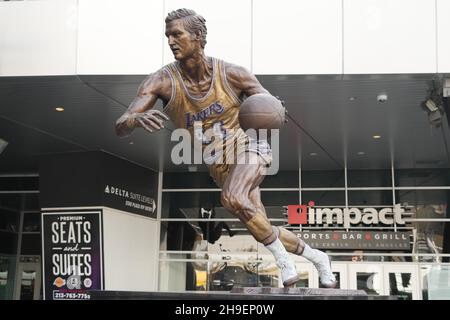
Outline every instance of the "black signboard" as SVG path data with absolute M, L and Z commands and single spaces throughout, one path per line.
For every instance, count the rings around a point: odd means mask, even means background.
M 103 261 L 102 210 L 90 210 L 92 211 L 50 212 L 43 212 L 42 216 L 43 270 L 44 296 L 45 300 L 54 300 L 91 299 L 86 290 L 100 290 L 104 289 L 103 272 Z
M 411 242 L 412 232 L 398 231 L 399 232 L 389 231 L 370 231 L 366 230 L 358 231 L 341 231 L 309 230 L 311 231 L 295 232 L 297 236 L 313 247 L 319 249 L 351 249 L 370 250 L 411 251 Z
M 101 151 L 85 151 L 81 152 L 75 152 L 45 155 L 41 157 L 40 166 L 40 202 L 42 208 L 93 207 L 104 206 L 149 217 L 156 218 L 156 205 L 158 181 L 158 174 L 154 171 Z

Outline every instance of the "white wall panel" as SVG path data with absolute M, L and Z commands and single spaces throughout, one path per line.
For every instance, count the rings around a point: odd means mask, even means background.
M 249 69 L 251 68 L 251 0 L 232 0 L 225 2 L 202 0 L 166 0 L 164 20 L 168 12 L 181 8 L 191 8 L 206 19 L 207 35 L 207 42 L 204 53 L 208 56 L 213 56 L 240 65 Z M 168 46 L 167 41 L 164 42 L 164 64 L 174 61 L 173 55 Z
M 316 0 L 312 1 L 304 0 L 300 1 L 280 0 L 255 0 L 253 4 L 254 23 L 253 30 L 253 71 L 257 74 L 338 74 L 342 73 L 342 0 Z
M 156 238 L 157 222 L 153 219 L 108 208 L 104 208 L 103 214 L 104 249 L 105 285 L 105 290 L 146 291 L 157 290 L 157 280 L 155 277 L 155 268 L 158 268 L 158 251 L 159 239 Z
M 344 73 L 348 74 L 381 73 L 436 73 L 436 36 L 435 1 L 431 0 L 344 0 Z
M 75 74 L 76 58 L 76 23 L 77 15 L 76 0 L 69 0 L 65 1 L 24 1 L 0 2 L 0 75 L 5 76 L 44 75 L 60 75 Z
M 450 0 L 437 0 L 437 13 L 438 51 L 438 73 L 450 73 Z
M 163 18 L 163 0 L 126 0 L 79 0 L 78 62 L 77 69 L 79 74 L 148 74 L 160 68 L 162 64 Z

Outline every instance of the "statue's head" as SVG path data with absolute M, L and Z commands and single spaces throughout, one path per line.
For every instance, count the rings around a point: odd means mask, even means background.
M 166 36 L 168 39 L 168 43 L 173 53 L 176 60 L 182 60 L 190 56 L 194 53 L 204 49 L 206 42 L 207 29 L 205 23 L 205 19 L 192 10 L 183 8 L 170 12 L 165 19 L 166 25 Z

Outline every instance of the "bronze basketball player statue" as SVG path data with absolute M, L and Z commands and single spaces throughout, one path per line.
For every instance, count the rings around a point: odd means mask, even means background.
M 218 186 L 222 187 L 221 200 L 223 206 L 242 221 L 256 240 L 262 243 L 272 252 L 281 271 L 283 286 L 290 286 L 300 280 L 294 264 L 288 252 L 303 256 L 314 264 L 319 273 L 321 284 L 326 287 L 336 287 L 336 281 L 330 267 L 330 261 L 327 255 L 321 251 L 311 248 L 294 234 L 284 228 L 271 226 L 260 198 L 260 184 L 264 178 L 266 168 L 271 160 L 271 149 L 265 140 L 259 141 L 255 144 L 249 144 L 250 139 L 239 126 L 238 118 L 239 108 L 243 98 L 259 93 L 267 93 L 255 76 L 244 68 L 212 57 L 205 56 L 204 51 L 207 31 L 204 18 L 190 9 L 179 9 L 168 14 L 166 18 L 166 29 L 165 34 L 176 61 L 149 75 L 139 87 L 137 96 L 123 115 L 117 120 L 116 131 L 119 136 L 129 135 L 134 129 L 140 127 L 150 132 L 154 132 L 161 129 L 165 120 L 172 120 L 177 127 L 187 129 L 194 135 L 194 122 L 201 118 L 203 130 L 217 126 L 230 131 L 232 136 L 221 140 L 224 147 L 229 147 L 229 143 L 245 145 L 244 151 L 236 155 L 238 160 L 234 164 L 207 162 L 210 174 Z M 152 109 L 158 98 L 164 102 L 164 113 Z M 246 163 L 241 163 L 241 157 L 247 157 Z

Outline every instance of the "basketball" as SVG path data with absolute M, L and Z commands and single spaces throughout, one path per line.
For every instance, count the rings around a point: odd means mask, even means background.
M 261 129 L 280 129 L 285 122 L 285 109 L 280 100 L 269 94 L 261 93 L 259 94 L 251 95 L 240 105 L 239 122 L 242 129 L 246 130 L 251 128 L 256 130 Z

